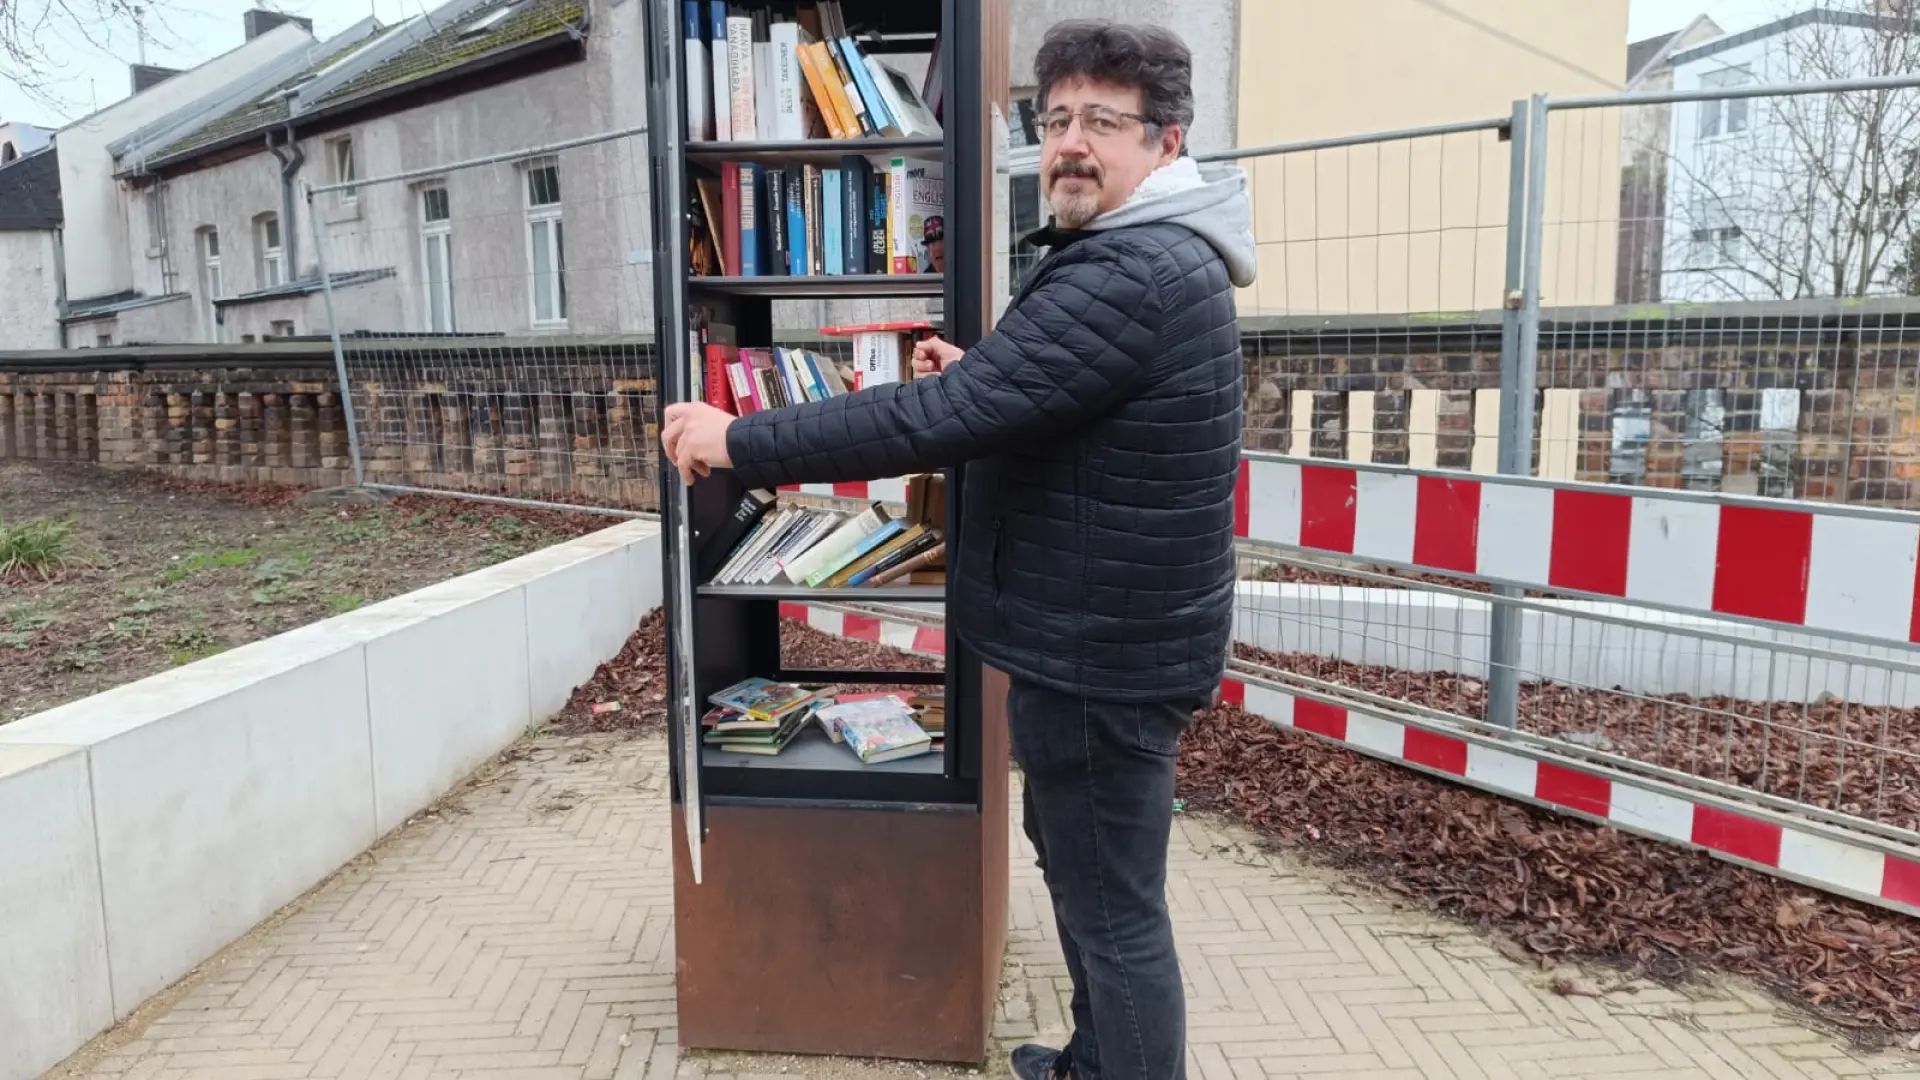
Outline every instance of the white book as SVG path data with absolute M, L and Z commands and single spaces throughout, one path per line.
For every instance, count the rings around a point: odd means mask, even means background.
M 936 136 L 942 132 L 940 126 L 909 80 L 902 74 L 869 54 L 862 58 L 887 110 L 891 114 L 904 137 Z
M 897 331 L 861 332 L 854 335 L 852 351 L 854 361 L 855 383 L 857 389 L 901 381 L 901 336 Z
M 868 509 L 849 518 L 825 538 L 783 567 L 788 583 L 800 584 L 817 571 L 845 558 L 861 541 L 884 525 L 890 518 L 881 503 L 873 503 Z
M 769 141 L 774 138 L 774 118 L 773 114 L 774 92 L 773 88 L 775 64 L 771 42 L 762 40 L 754 43 L 755 72 L 754 89 L 756 138 Z
M 804 76 L 799 60 L 801 27 L 795 22 L 779 22 L 772 25 L 770 32 L 774 66 L 773 77 L 772 139 L 798 142 L 806 137 L 805 117 L 802 104 Z
M 727 140 L 732 129 L 729 77 L 731 58 L 731 44 L 727 36 L 717 32 L 721 27 L 714 26 L 709 15 L 707 29 L 712 38 L 711 77 L 714 133 L 712 137 L 718 140 Z M 690 93 L 701 84 L 693 80 L 690 71 L 688 85 Z M 700 5 L 704 13 L 710 6 L 705 0 Z
M 707 45 L 700 36 L 690 36 L 686 38 L 687 92 L 687 138 L 691 141 L 705 141 L 713 139 L 712 112 L 713 97 L 702 88 L 709 86 L 710 57 Z
M 754 61 L 753 18 L 745 16 L 730 16 L 727 20 L 727 27 L 731 130 L 731 139 L 738 141 L 750 141 L 755 138 Z

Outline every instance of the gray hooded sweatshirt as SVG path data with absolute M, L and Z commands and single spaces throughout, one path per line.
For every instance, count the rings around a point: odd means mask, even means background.
M 1189 157 L 1181 157 L 1148 175 L 1124 204 L 1086 224 L 1085 231 L 1101 231 L 1166 221 L 1185 226 L 1207 240 L 1223 259 L 1233 285 L 1244 288 L 1254 282 L 1257 271 L 1256 243 L 1250 229 L 1251 214 L 1245 172 L 1237 166 L 1226 164 L 1201 165 Z

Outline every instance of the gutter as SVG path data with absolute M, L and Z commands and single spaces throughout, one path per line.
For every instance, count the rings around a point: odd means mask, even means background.
M 293 280 L 299 277 L 298 249 L 299 235 L 295 217 L 296 205 L 294 191 L 294 180 L 305 162 L 305 155 L 298 143 L 293 124 L 289 121 L 284 128 L 285 143 L 276 145 L 271 128 L 266 133 L 267 150 L 280 162 L 281 204 L 280 223 L 283 263 L 287 280 Z

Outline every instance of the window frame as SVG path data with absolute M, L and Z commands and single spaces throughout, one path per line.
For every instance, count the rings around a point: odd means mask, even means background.
M 419 187 L 417 197 L 419 220 L 422 296 L 425 327 L 429 333 L 456 333 L 458 322 L 454 306 L 450 198 L 445 183 L 430 183 Z M 431 199 L 435 193 L 440 195 L 445 217 L 432 217 Z M 433 250 L 439 248 L 442 279 L 437 281 L 433 276 Z M 445 315 L 445 327 L 435 324 L 436 299 Z
M 255 240 L 258 247 L 260 288 L 274 288 L 287 284 L 289 280 L 285 259 L 284 228 L 278 213 L 269 212 L 259 215 L 255 222 Z M 270 242 L 268 232 L 269 228 L 275 235 Z
M 346 185 L 335 192 L 338 204 L 345 206 L 358 204 L 358 183 L 357 153 L 353 137 L 347 134 L 330 140 L 326 143 L 329 165 L 333 183 Z
M 564 329 L 568 324 L 564 238 L 564 198 L 557 158 L 541 158 L 524 163 L 522 185 L 526 222 L 526 253 L 529 290 L 529 325 L 537 329 Z M 535 180 L 540 174 L 551 172 L 553 201 L 535 202 Z M 551 292 L 546 292 L 537 254 L 544 247 L 549 268 L 544 280 L 551 282 Z M 547 300 L 553 314 L 541 318 L 542 300 Z
M 219 342 L 219 314 L 216 301 L 225 295 L 224 271 L 219 230 L 216 226 L 204 226 L 197 230 L 199 237 L 197 245 L 200 261 L 200 278 L 205 300 L 203 312 L 206 317 L 210 342 Z
M 1752 122 L 1751 97 L 1702 99 L 1696 117 L 1696 141 L 1709 141 L 1740 134 L 1750 130 Z M 1737 88 L 1753 84 L 1755 80 L 1750 65 L 1731 65 L 1701 74 L 1699 87 L 1704 90 Z

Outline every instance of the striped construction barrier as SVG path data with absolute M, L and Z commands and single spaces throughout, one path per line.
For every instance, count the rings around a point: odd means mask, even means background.
M 1235 673 L 1222 682 L 1222 699 L 1268 721 L 1410 769 L 1656 840 L 1704 851 L 1720 859 L 1869 904 L 1920 916 L 1920 850 L 1559 754 L 1543 747 L 1435 722 L 1422 722 L 1293 689 L 1281 689 Z M 828 634 L 886 645 L 923 656 L 945 657 L 944 628 L 825 605 L 782 602 L 779 613 Z

